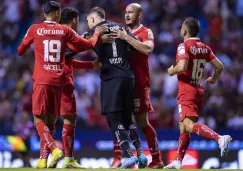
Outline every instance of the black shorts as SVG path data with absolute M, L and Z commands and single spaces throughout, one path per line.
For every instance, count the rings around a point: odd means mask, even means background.
M 134 79 L 132 78 L 113 78 L 111 79 L 105 80 L 101 80 L 101 96 L 100 94 L 101 102 L 101 110 L 102 114 L 114 112 L 133 112 L 134 108 Z

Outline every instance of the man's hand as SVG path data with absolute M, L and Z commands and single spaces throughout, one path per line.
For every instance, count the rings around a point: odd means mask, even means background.
M 111 43 L 116 39 L 111 35 L 113 34 L 105 34 L 101 36 L 102 43 Z
M 102 63 L 97 60 L 96 59 L 93 63 L 92 61 L 93 67 L 93 69 L 98 70 L 100 70 L 102 66 Z
M 128 35 L 125 29 L 123 27 L 122 30 L 116 29 L 115 29 L 111 32 L 114 32 L 112 34 L 114 38 L 116 38 L 120 39 L 125 40 Z
M 98 32 L 100 36 L 101 35 L 103 34 L 103 33 L 108 31 L 108 27 L 105 25 L 100 25 L 102 26 L 98 26 L 95 28 L 95 32 Z
M 174 67 L 173 64 L 169 69 L 168 67 L 168 71 L 167 69 L 169 75 L 171 76 L 175 75 L 174 74 L 172 71 Z
M 206 83 L 213 84 L 217 83 L 216 82 L 215 78 L 214 80 L 213 77 L 210 77 L 206 79 Z

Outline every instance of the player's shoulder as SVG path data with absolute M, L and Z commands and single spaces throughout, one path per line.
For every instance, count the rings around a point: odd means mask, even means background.
M 185 42 L 181 43 L 180 43 L 177 48 L 177 53 L 178 55 L 182 55 L 186 53 L 187 46 L 186 46 Z
M 136 30 L 138 31 L 134 31 L 138 33 L 136 34 L 141 34 L 143 36 L 147 37 L 151 40 L 155 39 L 154 38 L 154 37 L 153 33 L 151 29 L 143 25 L 142 25 Z

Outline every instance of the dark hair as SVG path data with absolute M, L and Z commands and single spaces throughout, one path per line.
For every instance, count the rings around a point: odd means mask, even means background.
M 77 18 L 79 15 L 79 11 L 74 8 L 70 7 L 65 7 L 62 9 L 60 23 L 63 24 L 67 24 L 72 20 L 75 18 Z
M 188 29 L 188 34 L 193 37 L 196 37 L 198 35 L 200 28 L 200 24 L 198 20 L 192 17 L 187 17 L 189 18 L 186 18 L 185 22 L 184 22 Z
M 88 13 L 88 15 L 93 14 L 91 13 L 96 13 L 100 18 L 105 19 L 105 12 L 103 8 L 99 7 L 95 7 L 91 9 Z
M 44 9 L 44 13 L 47 14 L 51 13 L 52 12 L 60 11 L 61 10 L 61 6 L 60 3 L 54 1 L 50 1 L 46 3 L 45 3 L 43 7 Z

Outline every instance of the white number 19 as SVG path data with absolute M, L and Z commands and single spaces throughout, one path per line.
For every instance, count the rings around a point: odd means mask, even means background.
M 47 61 L 54 62 L 59 62 L 60 60 L 61 46 L 61 42 L 58 40 L 45 40 L 43 41 L 44 47 L 44 61 L 49 62 Z M 49 53 L 56 53 L 56 57 L 52 56 L 54 55 L 49 55 Z M 54 46 L 54 45 L 56 45 L 55 49 Z

